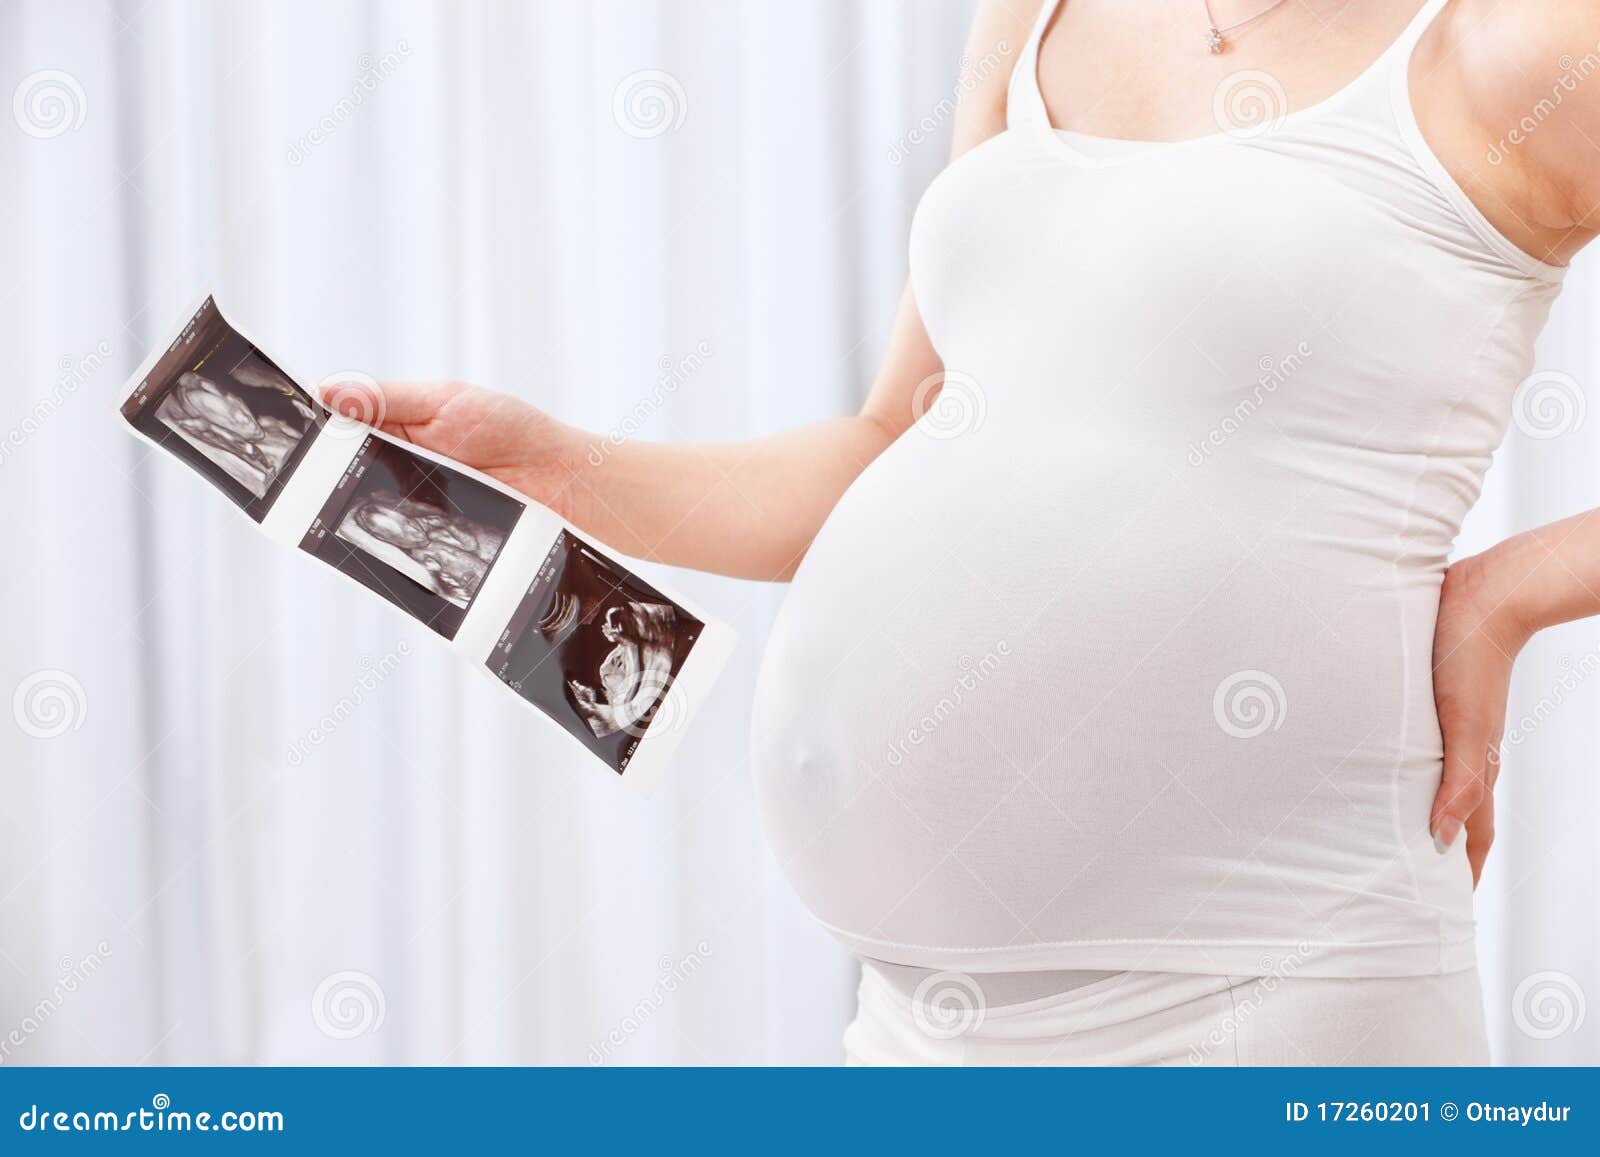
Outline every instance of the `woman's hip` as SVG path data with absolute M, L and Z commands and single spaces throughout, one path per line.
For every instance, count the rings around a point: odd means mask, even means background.
M 863 959 L 859 1009 L 844 1039 L 848 1063 L 864 1065 L 1180 1065 L 1209 1066 L 1468 1065 L 1489 1063 L 1480 988 L 1476 969 L 1424 976 L 1368 978 L 1252 977 L 1159 972 L 1078 973 L 1038 979 L 1014 974 L 920 973 Z

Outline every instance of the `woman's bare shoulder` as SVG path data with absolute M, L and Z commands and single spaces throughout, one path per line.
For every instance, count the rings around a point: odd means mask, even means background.
M 1547 246 L 1558 260 L 1568 258 L 1588 241 L 1600 224 L 1591 214 L 1600 200 L 1600 0 L 1453 0 L 1420 45 L 1411 80 L 1418 105 L 1432 105 L 1448 147 L 1456 137 L 1457 164 L 1465 171 L 1463 184 L 1477 184 L 1490 199 L 1499 199 L 1513 220 L 1508 230 L 1527 244 Z
M 958 155 L 1005 129 L 1007 90 L 1019 57 L 1046 0 L 979 0 L 964 50 L 957 83 L 958 107 L 952 142 L 952 156 Z

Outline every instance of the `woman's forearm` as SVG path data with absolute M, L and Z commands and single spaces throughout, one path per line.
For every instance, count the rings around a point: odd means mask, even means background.
M 893 432 L 869 416 L 830 420 L 793 431 L 737 443 L 713 444 L 588 441 L 579 433 L 567 458 L 572 477 L 563 506 L 571 521 L 622 552 L 675 565 L 749 579 L 782 580 L 789 578 L 839 497 L 862 470 L 892 441 Z
M 1516 646 L 1541 629 L 1600 613 L 1600 511 L 1591 511 L 1513 536 L 1470 561 L 1480 588 L 1479 602 L 1492 629 L 1505 636 L 1508 645 Z
M 322 401 L 342 413 L 485 472 L 547 506 L 617 550 L 635 556 L 736 577 L 770 581 L 789 578 L 844 490 L 938 395 L 940 366 L 908 290 L 903 296 L 883 364 L 860 414 L 778 434 L 727 444 L 668 444 L 613 440 L 571 427 L 524 400 L 459 381 L 324 382 Z

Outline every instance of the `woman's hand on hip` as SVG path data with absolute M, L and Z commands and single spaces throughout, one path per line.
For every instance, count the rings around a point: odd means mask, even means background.
M 1475 885 L 1494 837 L 1494 789 L 1498 771 L 1512 666 L 1528 635 L 1516 619 L 1492 551 L 1457 562 L 1448 569 L 1443 585 L 1433 650 L 1433 683 L 1444 753 L 1443 779 L 1432 808 L 1430 828 L 1441 855 L 1464 838 Z

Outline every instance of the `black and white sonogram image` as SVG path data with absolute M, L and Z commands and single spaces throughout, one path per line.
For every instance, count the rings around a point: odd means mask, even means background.
M 705 625 L 671 600 L 570 533 L 562 531 L 513 615 L 487 664 L 498 677 L 574 735 L 619 773 L 623 772 Z
M 367 586 L 447 638 L 453 638 L 524 508 L 522 503 L 451 468 L 429 461 L 406 447 L 369 435 L 303 540 L 302 548 Z
M 209 297 L 186 329 L 122 407 L 123 416 L 155 442 L 182 459 L 224 491 L 256 521 L 261 522 L 303 455 L 321 418 L 310 396 L 224 320 Z

